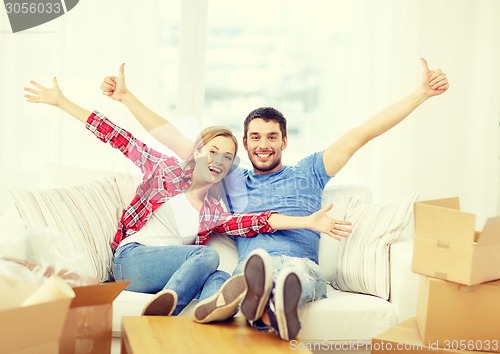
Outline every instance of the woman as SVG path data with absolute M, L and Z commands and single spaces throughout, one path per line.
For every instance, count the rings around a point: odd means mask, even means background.
M 200 292 L 200 301 L 212 294 L 214 285 L 218 288 L 230 275 L 217 269 L 219 260 L 216 250 L 203 246 L 214 232 L 249 237 L 259 233 L 269 233 L 276 229 L 309 228 L 330 234 L 336 222 L 325 215 L 331 205 L 307 217 L 290 217 L 271 212 L 233 214 L 224 212 L 220 198 L 219 183 L 228 173 L 237 151 L 237 142 L 231 132 L 225 128 L 213 127 L 205 129 L 191 149 L 191 155 L 183 166 L 176 158 L 164 155 L 148 147 L 126 131 L 114 124 L 97 111 L 91 112 L 80 107 L 64 97 L 55 77 L 51 89 L 32 81 L 33 88 L 25 88 L 27 102 L 48 104 L 60 108 L 80 121 L 101 140 L 118 149 L 142 170 L 143 178 L 130 205 L 124 210 L 111 246 L 114 252 L 113 267 L 115 280 L 131 279 L 128 290 L 156 294 L 143 311 L 143 315 L 177 315 Z

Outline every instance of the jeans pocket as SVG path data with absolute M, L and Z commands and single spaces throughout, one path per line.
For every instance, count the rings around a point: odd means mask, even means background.
M 129 252 L 138 247 L 142 246 L 141 244 L 133 242 L 126 244 L 117 248 L 114 254 L 114 259 L 125 257 Z
M 123 281 L 122 266 L 120 263 L 115 264 L 113 261 L 113 273 L 115 281 Z

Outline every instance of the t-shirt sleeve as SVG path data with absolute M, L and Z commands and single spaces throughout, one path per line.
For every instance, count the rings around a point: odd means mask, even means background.
M 247 170 L 238 166 L 234 163 L 228 174 L 222 181 L 223 189 L 223 199 L 228 211 L 233 212 L 242 212 L 247 207 L 248 203 L 248 196 L 245 178 L 247 174 Z
M 323 150 L 312 154 L 301 160 L 300 160 L 296 167 L 301 170 L 303 174 L 308 177 L 312 184 L 316 185 L 318 188 L 323 189 L 330 180 L 331 178 L 327 173 L 324 165 L 323 158 Z

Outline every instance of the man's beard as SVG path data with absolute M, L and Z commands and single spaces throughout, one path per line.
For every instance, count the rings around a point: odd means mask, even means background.
M 274 159 L 273 163 L 268 166 L 260 167 L 255 164 L 252 158 L 250 160 L 255 171 L 267 173 L 267 172 L 272 170 L 276 168 L 281 162 L 281 158 L 279 158 L 275 160 Z

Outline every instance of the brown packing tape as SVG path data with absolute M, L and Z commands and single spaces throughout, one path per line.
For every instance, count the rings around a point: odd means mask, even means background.
M 446 240 L 437 240 L 437 247 L 442 248 L 449 248 L 450 246 L 450 242 Z
M 473 292 L 477 290 L 478 289 L 478 285 L 473 285 L 469 286 L 465 285 L 460 285 L 459 287 L 459 291 L 462 292 Z
M 447 280 L 448 278 L 448 273 L 435 272 L 435 277 L 440 279 Z

